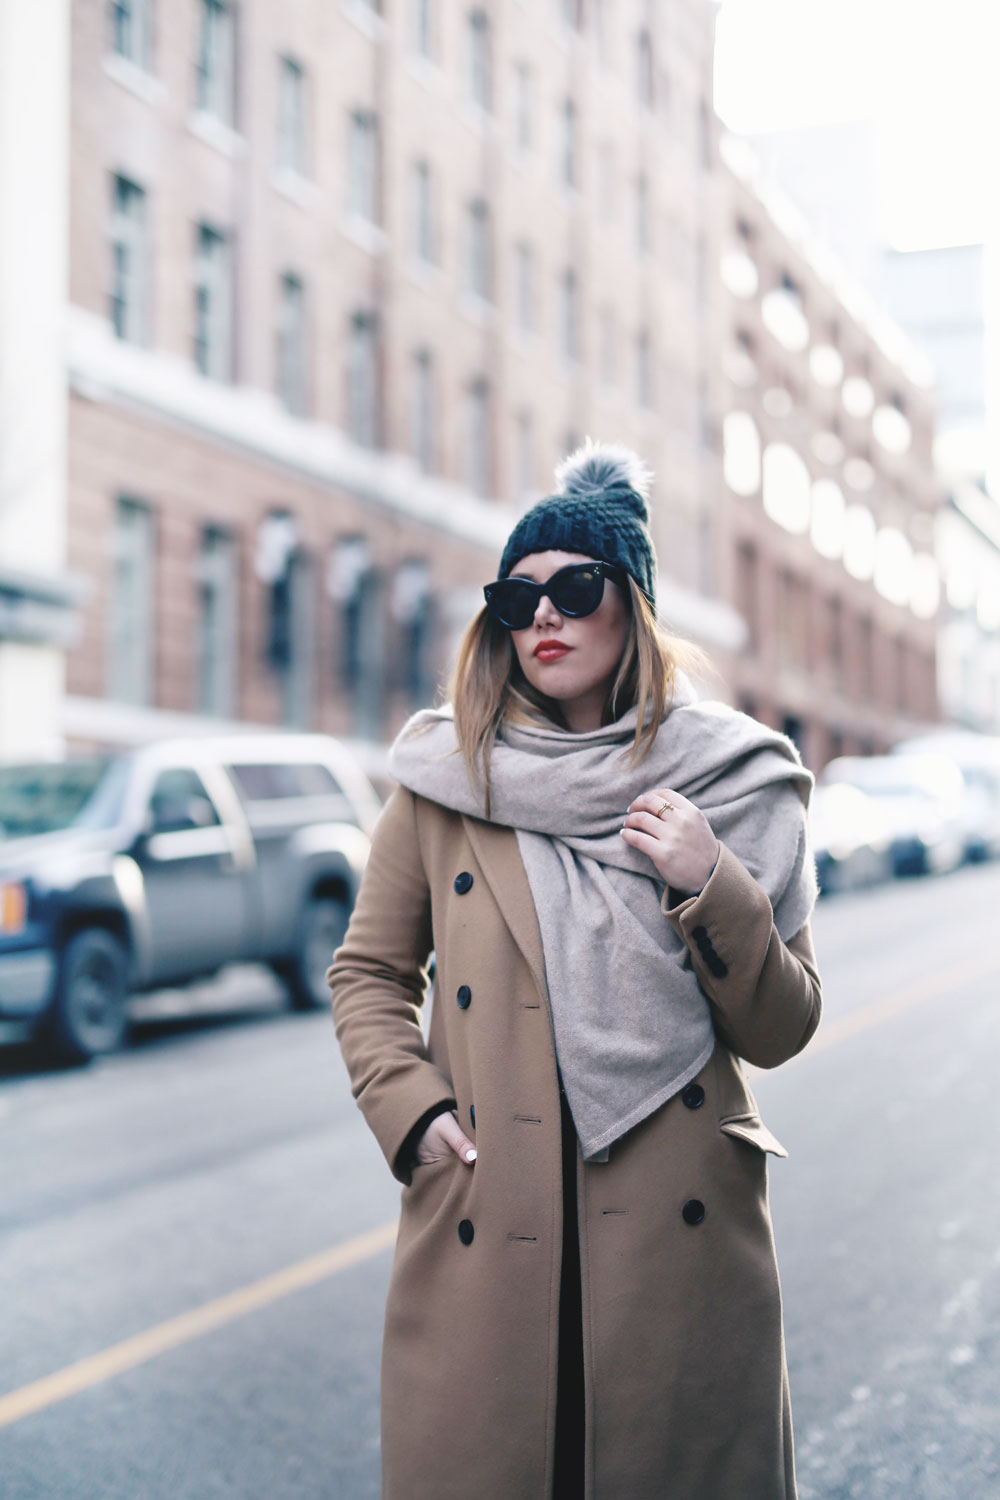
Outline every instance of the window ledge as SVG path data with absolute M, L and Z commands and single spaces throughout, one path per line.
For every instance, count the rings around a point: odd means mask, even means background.
M 273 171 L 271 180 L 273 188 L 283 196 L 304 210 L 309 211 L 316 209 L 319 202 L 319 191 L 317 185 L 292 168 L 278 167 Z
M 160 104 L 166 97 L 166 90 L 162 82 L 139 65 L 115 53 L 109 53 L 102 58 L 102 70 L 112 79 L 137 97 L 150 104 Z
M 478 135 L 485 135 L 496 134 L 499 128 L 498 121 L 492 112 L 475 102 L 467 98 L 460 104 L 460 112 L 463 122 Z
M 406 263 L 406 274 L 410 280 L 425 290 L 436 292 L 441 289 L 444 279 L 442 267 L 412 256 Z
M 246 149 L 246 139 L 218 118 L 203 111 L 197 110 L 188 116 L 187 127 L 190 133 L 225 156 L 232 158 L 242 155 Z
M 480 326 L 495 324 L 498 317 L 498 309 L 494 304 L 475 294 L 466 293 L 461 296 L 459 307 L 461 314 Z
M 387 233 L 377 225 L 359 215 L 346 213 L 340 220 L 340 228 L 343 234 L 371 254 L 381 253 L 387 248 L 389 240 Z
M 384 41 L 388 34 L 388 23 L 364 0 L 341 0 L 341 11 L 361 32 L 371 40 L 379 42 Z
M 429 59 L 418 53 L 411 53 L 406 60 L 406 70 L 414 80 L 429 91 L 441 94 L 446 92 L 449 77 L 442 68 Z

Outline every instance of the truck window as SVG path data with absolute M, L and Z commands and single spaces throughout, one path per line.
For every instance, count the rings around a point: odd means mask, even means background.
M 127 777 L 123 762 L 113 757 L 71 759 L 60 762 L 0 766 L 0 840 L 53 832 L 70 828 L 111 828 L 119 817 Z
M 266 801 L 307 796 L 334 796 L 343 795 L 341 787 L 327 767 L 321 764 L 285 763 L 241 764 L 226 767 L 234 783 L 243 802 Z
M 213 803 L 199 775 L 191 768 L 172 768 L 158 773 L 150 798 L 154 832 L 174 831 L 219 825 L 220 820 Z

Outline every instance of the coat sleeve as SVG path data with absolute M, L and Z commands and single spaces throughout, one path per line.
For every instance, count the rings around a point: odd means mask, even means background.
M 414 796 L 399 787 L 390 794 L 374 829 L 370 853 L 344 941 L 334 954 L 325 978 L 331 989 L 333 1022 L 355 1097 L 392 1170 L 400 1181 L 409 1181 L 409 1168 L 400 1151 L 417 1122 L 437 1106 L 450 1107 L 455 1103 L 453 1085 L 430 1061 L 420 1023 L 420 1011 L 427 989 L 432 940 L 430 891 L 420 852 Z
M 660 907 L 689 949 L 700 986 L 708 998 L 717 1035 L 736 1054 L 761 1069 L 775 1067 L 800 1051 L 815 1032 L 821 1015 L 821 986 L 809 921 L 785 943 L 774 926 L 772 905 L 765 891 L 726 844 L 722 844 L 716 866 L 699 893 L 678 899 L 678 893 L 667 886 Z

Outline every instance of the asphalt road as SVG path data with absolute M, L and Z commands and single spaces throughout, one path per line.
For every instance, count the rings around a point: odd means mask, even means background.
M 378 1366 L 380 1322 L 398 1192 L 350 1097 L 328 1017 L 284 1014 L 272 981 L 246 968 L 187 997 L 165 993 L 145 1001 L 131 1050 L 81 1071 L 51 1072 L 13 1030 L 0 1040 L 0 1495 L 15 1500 L 378 1500 Z M 826 992 L 824 1023 L 806 1054 L 772 1073 L 750 1074 L 764 1117 L 791 1154 L 771 1168 L 772 1204 L 781 1270 L 802 1500 L 997 1500 L 1000 1495 L 1000 1211 L 995 1094 L 1000 1063 L 1000 865 L 823 901 L 813 922 Z

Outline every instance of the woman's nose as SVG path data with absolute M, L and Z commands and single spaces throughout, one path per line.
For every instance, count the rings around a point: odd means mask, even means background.
M 537 605 L 534 618 L 536 624 L 543 625 L 560 622 L 562 617 L 546 595 L 542 595 Z

